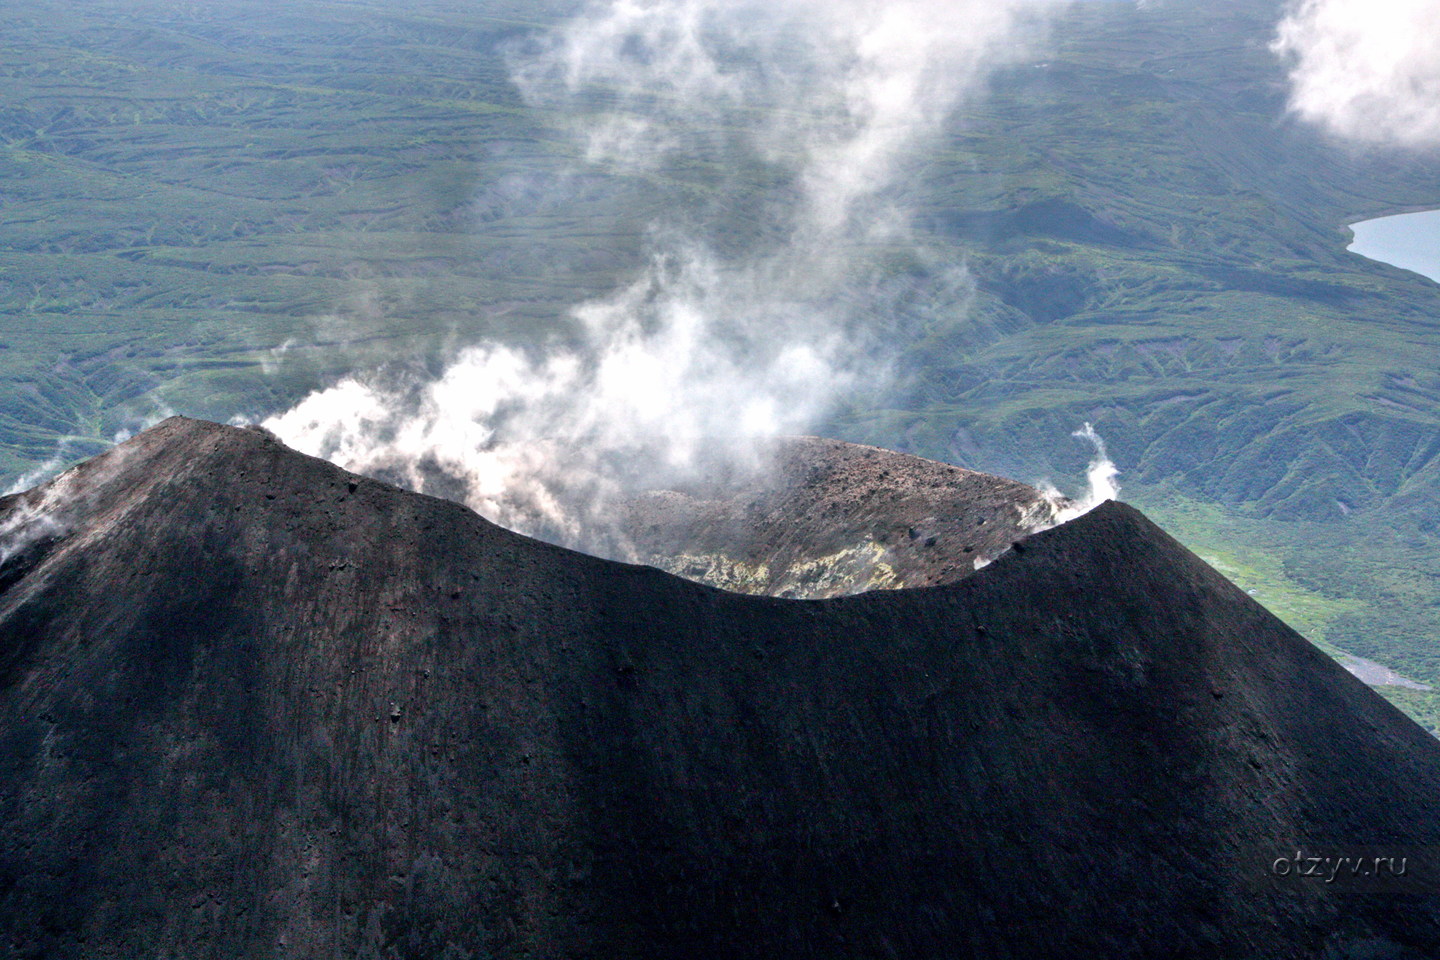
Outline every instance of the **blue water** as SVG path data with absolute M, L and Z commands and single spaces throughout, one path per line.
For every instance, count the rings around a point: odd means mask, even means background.
M 1440 209 L 1385 217 L 1358 222 L 1350 225 L 1355 237 L 1348 249 L 1365 257 L 1419 273 L 1440 283 Z

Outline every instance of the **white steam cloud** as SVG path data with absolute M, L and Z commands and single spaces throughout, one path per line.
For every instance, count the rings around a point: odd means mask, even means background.
M 1035 23 L 1033 6 L 1016 0 L 892 0 L 884 5 L 865 0 L 613 0 L 562 28 L 541 54 L 518 65 L 515 79 L 533 101 L 573 108 L 590 160 L 653 167 L 670 154 L 690 151 L 714 138 L 717 123 L 742 122 L 752 146 L 768 159 L 798 169 L 802 198 L 793 211 L 795 232 L 835 232 L 868 225 L 850 222 L 863 198 L 872 198 L 889 184 L 896 160 L 915 148 L 993 68 L 1014 56 L 1016 29 L 1024 10 Z
M 23 498 L 0 519 L 0 567 L 39 542 L 65 535 L 69 527 L 61 516 L 59 508 L 69 500 L 71 493 L 69 475 L 61 475 L 36 496 Z
M 36 486 L 52 476 L 58 471 L 64 462 L 63 455 L 58 453 L 33 469 L 18 476 L 0 496 L 11 496 L 28 490 Z M 117 437 L 116 442 L 121 442 Z
M 1300 116 L 1348 139 L 1409 147 L 1440 146 L 1440 0 L 1302 0 L 1281 22 L 1271 49 L 1291 62 L 1291 109 Z
M 4 495 L 14 497 L 0 516 L 0 569 L 17 558 L 23 563 L 25 554 L 33 548 L 69 535 L 74 528 L 77 516 L 92 508 L 104 492 L 107 481 L 119 473 L 134 451 L 117 439 L 117 446 L 99 456 L 65 470 L 37 486 L 36 482 L 44 479 L 60 464 L 62 455 L 20 478 Z
M 512 65 L 515 80 L 530 101 L 570 118 L 588 162 L 645 173 L 696 157 L 719 157 L 726 169 L 763 170 L 781 186 L 763 211 L 747 253 L 721 255 L 678 213 L 673 222 L 652 224 L 650 266 L 608 297 L 574 307 L 572 335 L 537 348 L 482 344 L 463 350 L 437 379 L 396 382 L 382 374 L 352 376 L 264 423 L 287 443 L 356 471 L 382 475 L 460 500 L 512 528 L 583 546 L 580 532 L 604 518 L 608 495 L 641 481 L 651 485 L 715 456 L 744 460 L 755 439 L 806 431 L 853 390 L 878 390 L 894 353 L 893 319 L 911 308 L 932 315 L 963 312 L 971 289 L 963 264 L 946 262 L 913 236 L 896 181 L 898 169 L 997 65 L 1018 56 L 1017 38 L 1037 9 L 1023 0 L 612 0 L 575 19 Z M 919 269 L 885 269 L 899 257 Z
M 1054 513 L 1037 526 L 1036 530 L 1047 529 L 1067 522 L 1087 513 L 1106 501 L 1118 499 L 1120 488 L 1118 483 L 1119 469 L 1110 458 L 1104 441 L 1088 422 L 1071 436 L 1084 440 L 1092 445 L 1094 453 L 1086 471 L 1087 485 L 1085 492 L 1076 500 L 1063 496 L 1052 484 L 1040 483 L 1039 488 L 1052 505 Z

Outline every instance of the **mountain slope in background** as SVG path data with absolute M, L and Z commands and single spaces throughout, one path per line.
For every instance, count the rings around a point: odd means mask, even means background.
M 505 532 L 458 505 L 385 486 L 290 451 L 264 433 L 175 418 L 31 493 L 0 500 L 0 956 L 65 957 L 122 955 L 464 957 L 1170 957 L 1422 957 L 1440 954 L 1440 886 L 1375 897 L 1364 885 L 1270 877 L 1276 858 L 1359 846 L 1401 854 L 1440 842 L 1440 744 L 1129 507 L 1113 503 L 1037 536 L 959 583 L 818 602 L 729 595 L 646 568 L 598 560 Z

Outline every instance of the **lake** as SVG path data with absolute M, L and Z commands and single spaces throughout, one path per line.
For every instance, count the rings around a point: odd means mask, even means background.
M 1419 273 L 1440 283 L 1440 209 L 1389 216 L 1357 222 L 1350 225 L 1355 237 L 1347 249 L 1366 257 Z

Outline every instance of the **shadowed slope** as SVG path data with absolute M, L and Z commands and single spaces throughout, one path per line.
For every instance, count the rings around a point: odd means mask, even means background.
M 46 525 L 34 520 L 45 491 L 0 501 L 7 546 L 0 597 L 0 956 L 728 957 L 1414 957 L 1440 955 L 1440 902 L 1433 893 L 1365 897 L 1363 885 L 1267 880 L 1269 865 L 1301 844 L 1411 848 L 1440 841 L 1440 745 L 1134 511 L 1116 503 L 1033 538 L 969 579 L 941 587 L 808 602 L 730 595 L 649 569 L 596 560 L 511 534 L 450 503 L 400 491 L 297 454 L 262 433 L 175 418 L 61 479 Z

